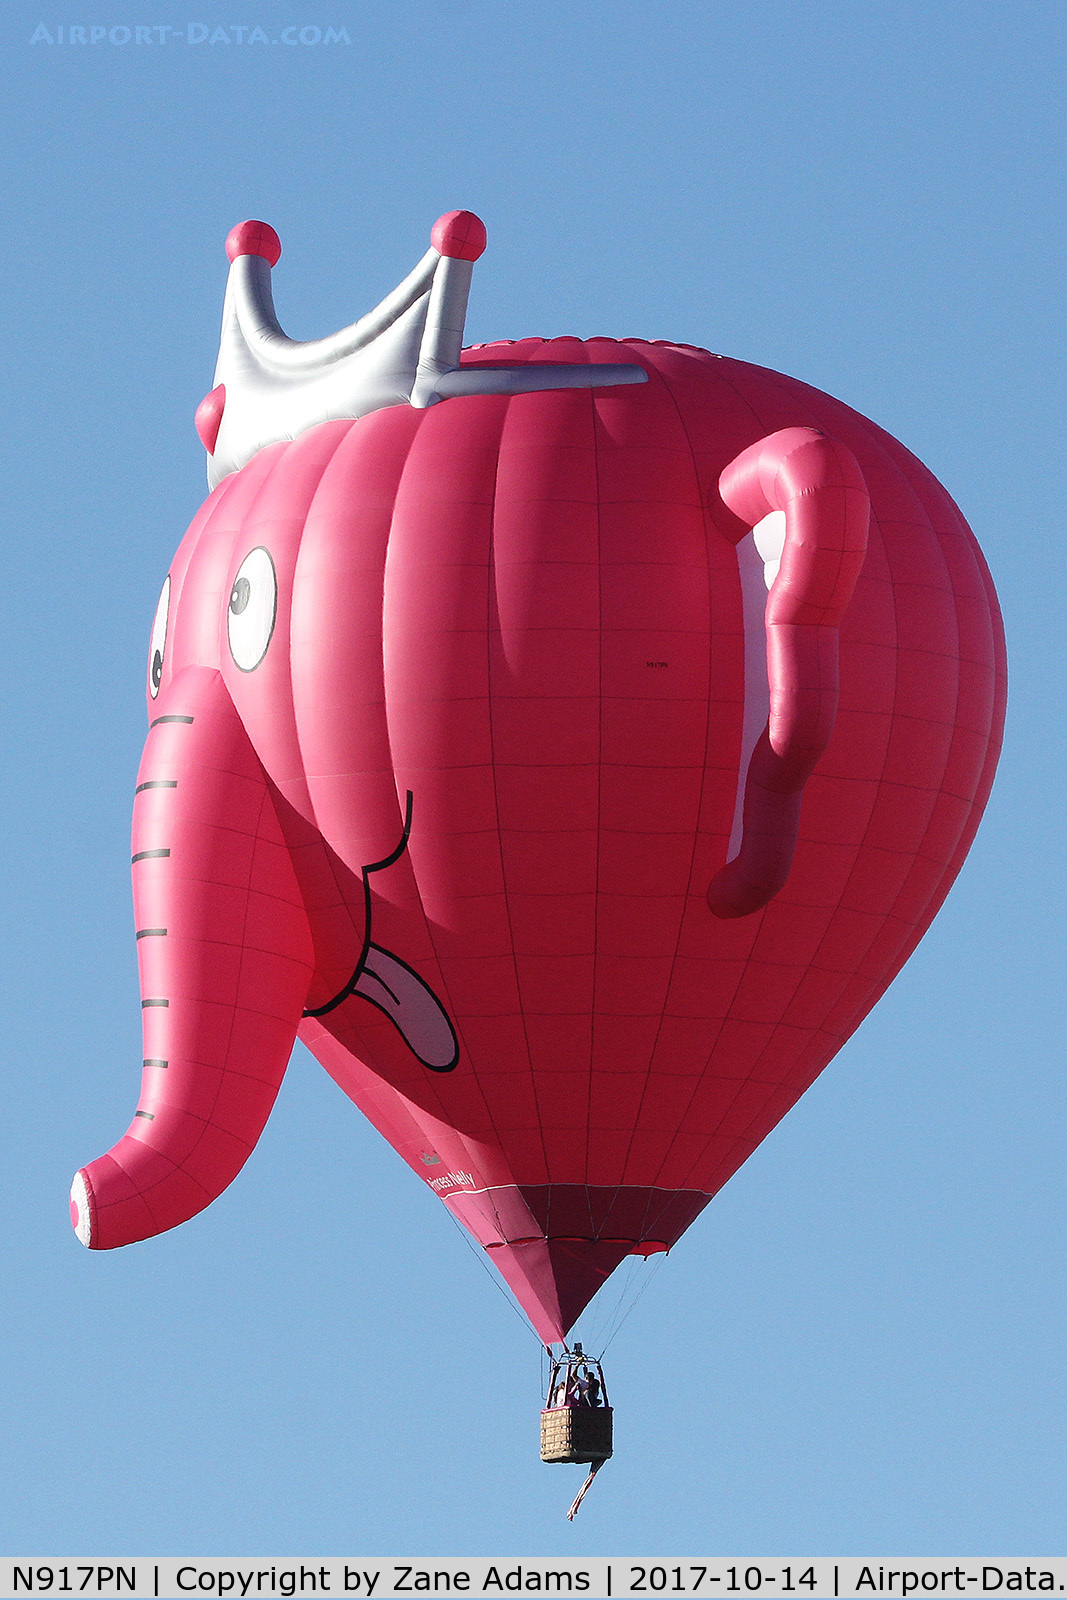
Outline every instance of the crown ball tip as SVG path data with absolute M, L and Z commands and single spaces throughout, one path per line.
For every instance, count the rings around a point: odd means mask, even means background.
M 256 255 L 264 257 L 271 267 L 275 266 L 281 255 L 281 244 L 277 233 L 270 225 L 258 220 L 246 220 L 235 226 L 227 237 L 225 245 L 227 257 L 231 263 L 241 256 Z
M 442 215 L 434 225 L 431 234 L 431 244 L 442 256 L 469 261 L 476 261 L 486 249 L 487 237 L 485 225 L 473 212 L 457 210 Z

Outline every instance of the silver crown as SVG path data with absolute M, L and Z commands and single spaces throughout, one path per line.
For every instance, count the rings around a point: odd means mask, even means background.
M 534 364 L 509 367 L 459 364 L 473 264 L 485 248 L 485 227 L 471 212 L 446 213 L 432 228 L 431 247 L 414 269 L 375 309 L 335 335 L 307 342 L 291 341 L 281 329 L 273 307 L 270 272 L 282 252 L 276 233 L 267 224 L 251 221 L 238 225 L 226 240 L 230 266 L 214 389 L 197 409 L 196 426 L 208 452 L 209 486 L 242 467 L 263 445 L 294 438 L 322 420 L 356 418 L 385 407 L 406 403 L 421 409 L 453 397 L 630 384 L 648 381 L 646 371 L 637 364 Z

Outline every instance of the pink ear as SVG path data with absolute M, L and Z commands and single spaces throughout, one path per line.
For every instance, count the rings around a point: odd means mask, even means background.
M 213 455 L 225 407 L 226 392 L 224 384 L 220 384 L 201 401 L 194 415 L 194 424 L 199 437 L 209 455 Z
M 721 473 L 719 491 L 725 503 L 749 528 L 775 510 L 786 514 L 785 540 L 779 573 L 767 598 L 766 621 L 770 717 L 751 758 L 745 784 L 742 842 L 737 855 L 714 877 L 708 891 L 709 908 L 720 918 L 745 916 L 763 907 L 784 885 L 792 864 L 804 786 L 833 733 L 838 697 L 838 628 L 864 561 L 869 518 L 869 498 L 859 465 L 846 447 L 812 429 L 797 427 L 778 431 L 746 449 Z

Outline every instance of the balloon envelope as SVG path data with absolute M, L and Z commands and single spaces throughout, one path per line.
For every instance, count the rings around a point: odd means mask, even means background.
M 388 942 L 419 924 L 419 955 L 461 1038 L 461 1068 L 445 1079 L 420 1071 L 389 1026 L 354 1004 L 302 1025 L 302 1036 L 337 1081 L 487 1250 L 544 1338 L 559 1338 L 622 1258 L 668 1248 L 814 1079 L 874 1004 L 928 926 L 966 853 L 992 780 L 1003 704 L 1003 655 L 993 590 L 976 543 L 946 492 L 899 444 L 848 408 L 801 384 L 746 364 L 672 346 L 555 341 L 481 348 L 477 360 L 640 360 L 652 377 L 642 389 L 448 403 L 423 417 L 379 417 L 380 429 L 404 435 L 389 524 L 384 611 L 383 718 L 397 787 L 415 795 L 411 845 L 374 915 Z M 733 543 L 738 532 L 715 490 L 722 470 L 755 439 L 799 423 L 845 442 L 859 462 L 873 501 L 867 558 L 840 628 L 840 696 L 832 739 L 804 793 L 795 853 L 785 886 L 758 912 L 726 921 L 709 913 L 707 888 L 730 854 L 746 765 L 746 674 L 761 726 L 767 714 L 762 562 Z M 366 494 L 357 469 L 345 483 L 356 527 Z
M 899 443 L 845 405 L 782 375 L 690 347 L 630 340 L 526 340 L 463 351 L 432 405 L 380 400 L 365 414 L 318 421 L 287 441 L 241 443 L 222 382 L 200 424 L 230 463 L 171 565 L 152 637 L 149 734 L 134 813 L 134 869 L 145 1032 L 144 1091 L 130 1132 L 75 1180 L 74 1222 L 85 1242 L 104 1249 L 174 1225 L 206 1204 L 239 1171 L 267 1117 L 297 1031 L 336 1081 L 485 1249 L 546 1341 L 560 1338 L 624 1256 L 666 1251 L 816 1077 L 883 992 L 928 926 L 964 859 L 992 781 L 1004 705 L 1004 650 L 993 587 L 973 536 L 945 490 Z

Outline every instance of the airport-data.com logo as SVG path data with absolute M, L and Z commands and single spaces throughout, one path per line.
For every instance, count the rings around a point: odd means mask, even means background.
M 255 25 L 228 25 L 193 22 L 177 26 L 162 24 L 79 25 L 75 24 L 50 25 L 40 22 L 29 41 L 34 46 L 147 46 L 156 48 L 169 45 L 250 46 L 298 46 L 351 45 L 347 28 L 312 24 L 286 26 L 280 29 Z

